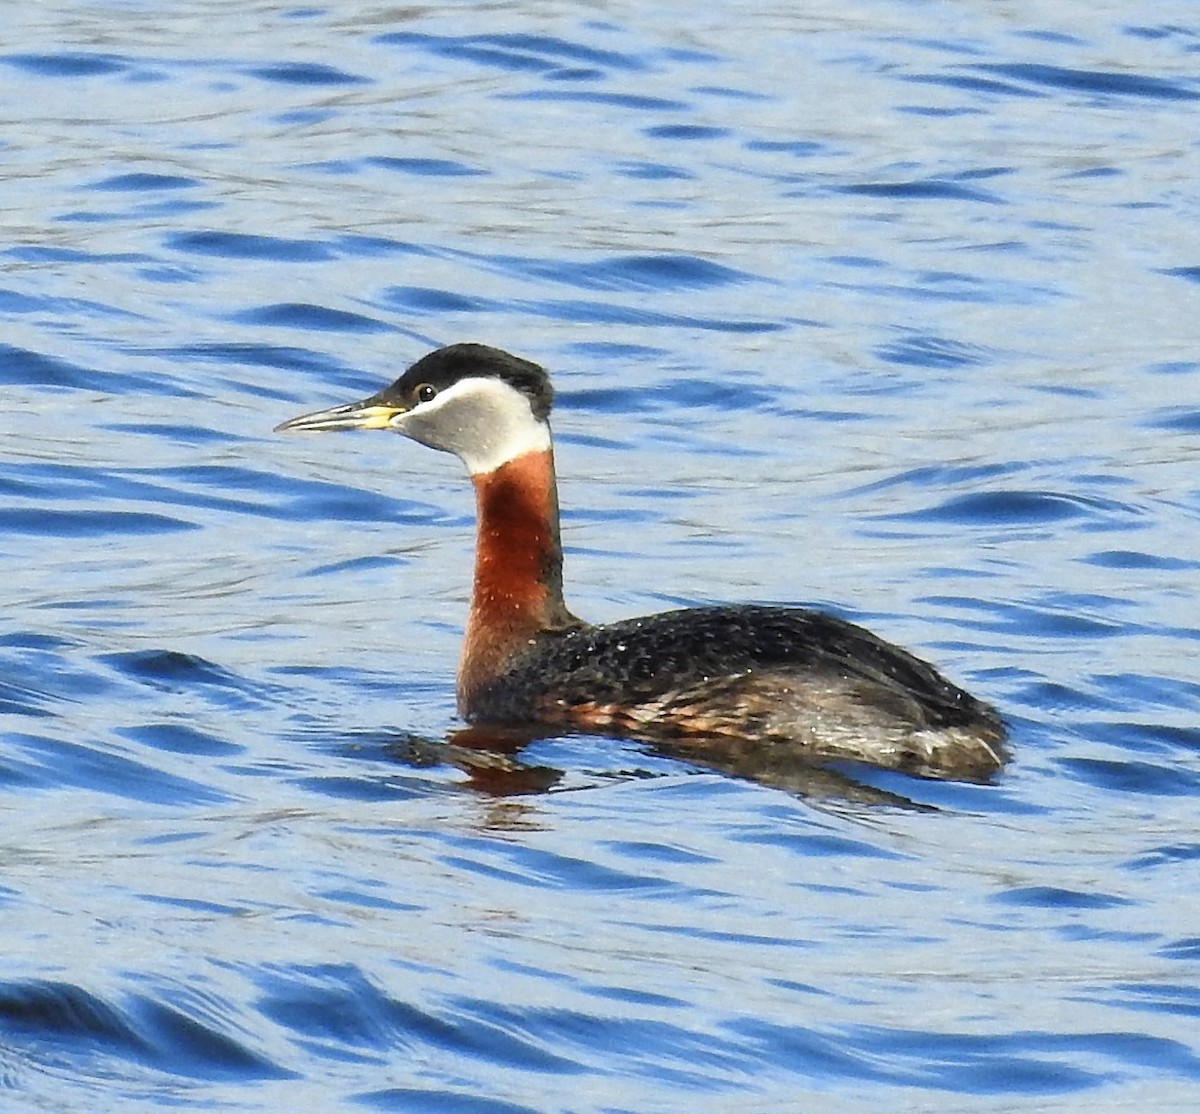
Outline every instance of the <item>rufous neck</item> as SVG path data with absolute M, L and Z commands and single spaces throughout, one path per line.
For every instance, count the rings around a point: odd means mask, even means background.
M 470 704 L 470 694 L 494 679 L 535 634 L 579 624 L 565 606 L 562 591 L 562 563 L 556 483 L 552 449 L 527 452 L 488 472 L 473 475 L 478 515 L 473 593 L 459 676 L 459 705 Z

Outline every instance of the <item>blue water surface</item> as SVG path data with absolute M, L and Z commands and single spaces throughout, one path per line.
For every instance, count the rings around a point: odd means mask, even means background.
M 0 620 L 0 913 L 0 1110 L 464 1112 L 1194 1110 L 1200 1102 L 1200 282 L 1200 20 L 1189 2 L 944 5 L 872 0 L 854 5 L 360 5 L 67 4 L 53 1 L 7 9 L 0 372 L 7 403 L 0 499 L 6 601 Z M 1015 760 L 992 786 L 929 782 L 864 769 L 757 779 L 610 739 L 548 738 L 515 753 L 476 752 L 454 741 L 453 678 L 471 568 L 473 498 L 456 462 L 394 438 L 272 436 L 282 418 L 371 393 L 431 347 L 465 339 L 502 345 L 553 369 L 569 603 L 595 621 L 717 600 L 810 603 L 855 619 L 928 657 L 1005 712 Z

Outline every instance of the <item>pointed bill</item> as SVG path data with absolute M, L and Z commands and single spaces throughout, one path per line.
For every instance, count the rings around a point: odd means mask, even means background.
M 290 431 L 332 431 L 354 429 L 388 429 L 393 416 L 407 412 L 403 407 L 381 404 L 372 399 L 338 406 L 301 415 L 285 421 L 275 427 L 275 432 Z

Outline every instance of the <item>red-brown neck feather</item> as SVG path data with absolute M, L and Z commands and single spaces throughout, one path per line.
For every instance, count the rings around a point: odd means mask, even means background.
M 459 713 L 470 718 L 475 698 L 539 632 L 578 624 L 563 603 L 558 505 L 552 451 L 535 451 L 513 459 L 493 471 L 473 476 L 477 499 L 478 520 L 473 595 L 458 676 Z

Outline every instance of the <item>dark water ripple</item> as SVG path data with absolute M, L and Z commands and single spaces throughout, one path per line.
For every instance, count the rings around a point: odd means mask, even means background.
M 134 390 L 142 394 L 187 397 L 195 392 L 170 375 L 143 375 L 108 371 L 101 368 L 80 366 L 41 352 L 0 344 L 0 381 L 17 385 L 58 388 L 64 387 L 85 391 L 114 391 Z
M 59 78 L 87 77 L 117 73 L 129 69 L 128 61 L 117 56 L 82 52 L 64 52 L 53 54 L 11 54 L 0 57 L 0 61 L 17 68 L 42 77 Z
M 283 63 L 253 68 L 247 72 L 265 81 L 281 83 L 287 85 L 314 86 L 336 86 L 369 83 L 370 79 L 359 75 L 348 73 L 334 66 L 316 63 Z
M 413 47 L 442 56 L 471 63 L 473 68 L 480 64 L 508 70 L 541 72 L 558 71 L 564 59 L 576 66 L 581 62 L 595 68 L 581 71 L 574 68 L 567 72 L 585 74 L 608 71 L 642 72 L 648 65 L 633 53 L 599 49 L 583 43 L 547 35 L 514 33 L 450 36 L 405 32 L 393 32 L 377 36 L 376 41 L 390 46 Z
M 1094 93 L 1107 97 L 1140 97 L 1175 101 L 1200 99 L 1200 91 L 1188 88 L 1184 83 L 1164 80 L 1157 77 L 1107 71 L 1093 71 L 1030 63 L 979 63 L 974 68 L 1030 84 L 1060 90 Z
M 178 251 L 237 259 L 256 259 L 298 262 L 324 261 L 332 257 L 329 248 L 316 242 L 267 236 L 209 231 L 198 231 L 175 235 L 167 238 L 166 247 Z
M 962 200 L 996 204 L 1004 203 L 998 195 L 950 181 L 933 179 L 916 181 L 860 183 L 843 187 L 847 193 L 907 200 L 919 199 L 940 200 Z
M 421 177 L 467 177 L 488 174 L 485 170 L 472 167 L 454 160 L 425 158 L 408 158 L 392 156 L 378 156 L 365 161 L 369 165 Z
M 197 188 L 200 184 L 197 180 L 187 177 L 156 173 L 134 172 L 115 175 L 93 183 L 87 188 L 104 191 L 125 192 L 148 192 Z
M 567 285 L 583 290 L 652 290 L 660 292 L 709 288 L 762 280 L 757 276 L 698 257 L 674 253 L 668 255 L 626 256 L 591 261 L 575 262 L 546 258 L 489 255 L 474 258 L 504 274 L 533 281 Z
M 308 303 L 283 303 L 263 306 L 233 315 L 233 321 L 254 325 L 325 331 L 361 333 L 394 331 L 394 327 L 382 321 L 356 313 Z
M 15 5 L 1 62 L 8 84 L 0 366 L 7 402 L 0 522 L 7 594 L 0 629 L 0 766 L 6 946 L 0 978 L 0 1108 L 66 1110 L 677 1111 L 683 1109 L 1191 1109 L 1200 1079 L 1195 813 L 1200 791 L 1198 380 L 1194 180 L 1197 37 L 1190 8 L 1093 4 L 1085 27 L 1043 6 L 961 9 L 951 23 L 885 0 L 862 16 L 719 7 L 678 20 L 664 9 L 402 11 L 183 5 L 170 21 L 134 6 Z M 274 439 L 269 429 L 299 409 L 365 396 L 432 345 L 465 338 L 503 344 L 553 367 L 571 604 L 599 620 L 706 600 L 812 601 L 914 647 L 1004 710 L 1016 760 L 995 785 L 933 783 L 852 767 L 775 776 L 587 736 L 481 748 L 454 734 L 453 679 L 470 565 L 471 493 L 452 463 L 388 437 Z
M 48 1061 L 88 1060 L 98 1055 L 136 1067 L 193 1079 L 251 1081 L 285 1077 L 286 1073 L 239 1042 L 162 1001 L 136 995 L 118 1007 L 79 988 L 59 983 L 29 981 L 0 983 L 0 1015 L 8 1032 L 24 1034 L 39 1046 Z

